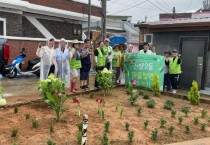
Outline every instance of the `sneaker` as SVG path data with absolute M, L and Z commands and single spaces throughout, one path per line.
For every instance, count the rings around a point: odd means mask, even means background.
M 90 89 L 87 85 L 83 87 L 86 89 L 84 90 L 90 90 Z
M 85 86 L 81 86 L 80 89 L 84 90 L 85 88 Z
M 177 90 L 173 90 L 173 92 L 171 93 L 176 94 L 177 92 Z

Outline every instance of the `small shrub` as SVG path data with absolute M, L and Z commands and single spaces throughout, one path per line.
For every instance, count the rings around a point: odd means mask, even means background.
M 140 107 L 137 108 L 137 113 L 138 117 L 140 117 L 142 112 L 142 108 Z
M 185 133 L 189 134 L 191 129 L 190 130 L 190 126 L 188 125 L 186 125 L 185 128 Z
M 122 118 L 123 114 L 124 110 L 123 112 L 123 107 L 120 112 L 120 118 Z
M 32 122 L 32 128 L 38 128 L 39 124 L 39 122 L 35 119 L 33 119 Z
M 50 140 L 48 140 L 47 143 L 47 145 L 56 145 L 56 143 Z
M 171 99 L 165 101 L 167 102 L 164 103 L 169 104 L 172 106 L 175 106 L 175 102 L 174 104 L 173 100 L 169 100 Z
M 201 112 L 201 117 L 204 118 L 207 114 L 207 112 L 204 108 Z
M 200 118 L 196 117 L 194 119 L 194 124 L 198 124 L 199 123 L 199 119 Z
M 153 79 L 153 83 L 152 90 L 155 96 L 160 96 L 160 88 L 159 79 L 157 75 L 154 75 Z
M 171 107 L 175 105 L 173 101 L 171 100 L 166 100 L 165 104 L 164 105 L 164 109 L 171 110 L 173 108 Z
M 144 94 L 143 97 L 143 99 L 150 99 L 150 96 L 148 94 Z
M 160 128 L 161 127 L 164 127 L 167 122 L 165 119 L 161 118 L 160 122 L 161 124 Z
M 18 113 L 18 107 L 16 105 L 14 108 L 14 112 L 15 114 Z
M 78 130 L 81 131 L 82 131 L 83 125 L 83 123 L 81 122 L 77 124 Z
M 150 121 L 146 120 L 144 122 L 144 128 L 147 128 L 149 124 L 149 122 Z
M 173 127 L 175 126 L 170 126 L 168 129 L 170 135 L 172 135 L 175 128 Z
M 181 116 L 178 117 L 179 124 L 182 124 L 183 120 L 183 117 Z
M 80 131 L 79 130 L 76 134 L 77 141 L 80 145 L 82 142 L 82 132 Z
M 176 115 L 176 110 L 171 110 L 171 117 L 175 117 Z
M 105 113 L 103 109 L 101 112 L 101 119 L 104 120 Z
M 181 110 L 184 114 L 185 112 L 185 117 L 187 117 L 190 111 L 190 107 L 186 106 L 182 107 L 182 110 Z
M 116 106 L 115 111 L 118 112 L 118 106 Z
M 139 99 L 140 96 L 137 94 L 132 94 L 130 97 L 129 101 L 130 101 L 131 106 L 133 106 L 135 102 Z
M 144 92 L 142 90 L 141 92 L 140 90 L 139 95 L 144 96 Z
M 13 129 L 11 135 L 11 137 L 16 137 L 18 133 L 18 129 Z
M 196 105 L 200 103 L 200 93 L 198 89 L 198 85 L 196 81 L 193 81 L 192 84 L 192 86 L 189 92 L 188 93 L 188 99 L 192 104 Z
M 150 108 L 154 108 L 156 104 L 157 103 L 153 100 L 150 100 L 146 102 L 147 107 Z
M 158 134 L 158 132 L 156 128 L 153 132 L 152 130 L 151 138 L 154 140 L 157 140 Z
M 54 128 L 52 124 L 50 127 L 50 134 L 53 134 L 54 132 Z
M 128 138 L 130 143 L 133 142 L 134 136 L 134 132 L 133 131 L 129 131 L 128 134 Z
M 104 145 L 109 145 L 109 140 L 106 132 L 105 132 L 102 137 L 101 140 L 101 144 Z
M 95 92 L 90 92 L 89 95 L 90 99 L 93 99 L 94 98 Z
M 201 125 L 201 130 L 204 131 L 206 130 L 206 125 L 207 124 L 203 123 Z
M 28 113 L 26 114 L 25 115 L 25 119 L 27 120 L 31 118 L 29 117 L 31 117 L 29 113 Z
M 104 130 L 105 128 L 105 132 L 109 132 L 110 125 L 110 121 L 106 121 L 105 123 Z
M 126 131 L 129 131 L 130 124 L 127 122 L 126 121 L 125 126 Z

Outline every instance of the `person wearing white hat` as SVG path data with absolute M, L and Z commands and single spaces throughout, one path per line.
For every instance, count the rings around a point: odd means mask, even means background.
M 54 47 L 55 43 L 54 42 L 54 38 L 51 38 L 47 40 L 46 45 L 47 46 L 41 46 L 41 44 L 39 44 L 39 46 L 37 50 L 36 55 L 41 58 L 40 71 L 40 80 L 44 80 L 47 79 L 50 73 L 54 73 L 55 77 L 56 75 L 57 69 L 57 65 L 55 51 Z
M 112 47 L 110 46 L 110 42 L 109 38 L 106 38 L 104 42 L 105 46 L 104 44 L 104 51 L 106 59 L 106 60 L 105 64 L 106 62 L 105 66 L 108 70 L 112 70 L 112 58 L 113 60 Z
M 56 60 L 58 67 L 57 77 L 61 79 L 63 81 L 64 81 L 67 88 L 70 88 L 70 66 L 69 61 L 72 56 L 72 55 L 71 51 L 67 48 L 67 43 L 65 39 L 63 37 L 60 41 L 58 49 L 57 47 L 55 51 L 56 53 Z
M 72 77 L 71 84 L 71 92 L 76 93 L 76 89 L 77 91 L 76 86 L 77 79 L 79 76 L 79 72 L 80 68 L 82 68 L 81 60 L 81 56 L 80 54 L 81 50 L 79 41 L 76 39 L 74 40 L 73 41 L 72 48 L 70 49 L 73 55 L 74 56 L 70 59 L 71 75 L 71 79 Z

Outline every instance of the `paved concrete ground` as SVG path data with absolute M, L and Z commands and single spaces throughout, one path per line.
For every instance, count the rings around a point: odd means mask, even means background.
M 169 145 L 210 145 L 210 138 L 204 138 L 202 139 L 194 140 L 182 142 L 170 144 L 166 144 Z

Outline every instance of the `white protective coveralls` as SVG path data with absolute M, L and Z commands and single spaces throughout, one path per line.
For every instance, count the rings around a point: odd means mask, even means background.
M 65 82 L 65 84 L 66 88 L 70 88 L 71 87 L 70 84 L 70 66 L 69 61 L 71 57 L 72 59 L 72 53 L 68 48 L 66 43 L 66 45 L 64 49 L 64 51 L 62 51 L 61 44 L 59 44 L 59 48 L 56 48 L 55 53 L 56 51 L 56 60 L 58 68 L 57 76 L 55 76 L 61 79 L 61 80 Z M 66 42 L 66 40 L 62 38 L 60 42 L 61 43 L 62 41 Z
M 51 49 L 48 45 L 50 39 L 48 39 L 46 46 L 44 46 L 39 49 L 37 49 L 36 55 L 41 58 L 40 65 L 40 80 L 44 80 L 48 78 L 49 72 L 52 65 L 56 66 L 55 67 L 54 74 L 56 77 L 57 68 L 57 64 L 55 59 L 56 55 L 55 56 L 55 51 L 54 47 L 51 47 Z

